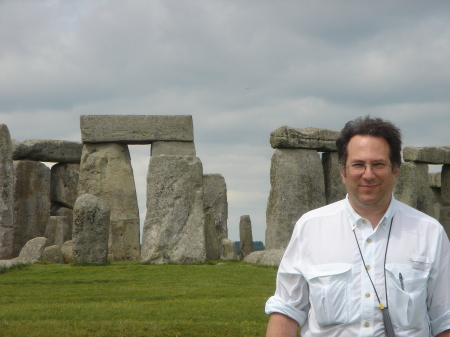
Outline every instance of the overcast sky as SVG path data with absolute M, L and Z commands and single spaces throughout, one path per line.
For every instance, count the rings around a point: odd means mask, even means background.
M 349 120 L 367 114 L 388 119 L 402 128 L 405 146 L 450 145 L 450 1 L 275 1 L 215 0 L 113 1 L 43 1 L 1 0 L 0 5 L 0 122 L 8 126 L 12 138 L 17 140 L 36 139 L 80 140 L 79 115 L 113 114 L 192 115 L 197 156 L 201 159 L 205 173 L 220 173 L 226 178 L 229 207 L 229 239 L 239 240 L 239 220 L 241 215 L 251 215 L 254 240 L 264 241 L 266 205 L 270 189 L 269 172 L 273 150 L 269 143 L 270 132 L 285 124 L 295 128 L 313 127 L 339 129 Z M 145 217 L 145 189 L 149 155 L 149 146 L 130 146 L 142 221 Z

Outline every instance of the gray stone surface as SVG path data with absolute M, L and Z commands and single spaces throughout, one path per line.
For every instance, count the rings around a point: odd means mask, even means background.
M 13 252 L 14 232 L 14 228 L 12 227 L 6 227 L 0 226 L 0 254 L 3 258 L 1 259 L 8 259 L 12 258 Z
M 435 198 L 432 190 L 429 184 L 428 165 L 423 163 L 408 162 L 406 163 L 402 163 L 398 177 L 394 187 L 394 194 L 396 199 L 437 219 L 439 218 L 439 214 L 435 214 L 435 210 L 434 206 L 435 202 Z
M 279 266 L 280 263 L 285 251 L 284 249 L 274 249 L 272 250 L 268 250 L 256 251 L 247 256 L 244 260 L 245 262 L 249 263 L 262 265 L 267 266 Z
M 323 169 L 319 155 L 316 150 L 284 149 L 276 149 L 272 157 L 270 176 L 271 188 L 266 211 L 266 221 L 265 246 L 267 250 L 274 249 L 285 249 L 290 240 L 294 226 L 298 219 L 306 212 L 325 205 L 325 187 Z
M 64 243 L 61 248 L 64 260 L 64 263 L 69 264 L 67 263 L 72 263 L 74 262 L 73 247 L 73 242 L 74 241 L 70 240 L 65 242 Z
M 214 214 L 205 214 L 205 236 L 206 258 L 208 260 L 216 260 L 220 259 L 220 243 L 217 232 L 215 227 L 215 223 Z
M 47 224 L 44 236 L 47 238 L 47 246 L 58 245 L 60 248 L 64 242 L 69 240 L 71 236 L 69 232 L 68 220 L 66 216 L 50 216 L 49 220 Z
M 143 230 L 141 261 L 145 263 L 161 264 L 170 262 L 181 263 L 193 263 L 205 261 L 205 245 L 203 199 L 202 165 L 199 158 L 186 156 L 151 156 L 147 178 L 147 212 Z
M 56 245 L 51 245 L 53 246 L 48 246 L 44 248 L 42 255 L 42 261 L 57 263 L 63 264 L 64 262 L 64 257 L 61 249 L 60 246 Z
M 342 181 L 339 169 L 338 156 L 337 152 L 326 152 L 322 154 L 322 162 L 324 173 L 325 189 L 325 193 L 326 203 L 329 204 L 341 200 L 345 198 L 347 193 L 346 188 Z
M 242 215 L 240 218 L 239 228 L 240 230 L 240 257 L 241 261 L 243 259 L 252 252 L 253 252 L 253 242 L 252 229 L 251 220 L 249 215 Z
M 193 126 L 192 116 L 188 115 L 91 115 L 82 115 L 80 118 L 80 124 L 83 143 L 94 143 L 115 142 L 131 144 L 150 144 L 155 141 L 194 141 Z
M 0 259 L 9 259 L 13 257 L 13 244 L 11 235 L 14 224 L 13 216 L 14 218 L 14 172 L 12 154 L 13 149 L 10 134 L 8 128 L 5 124 L 0 124 Z
M 403 158 L 406 162 L 410 162 L 410 161 L 426 163 L 431 164 L 450 164 L 450 148 L 446 147 L 405 147 L 403 150 Z
M 99 198 L 89 194 L 82 194 L 76 201 L 74 209 L 73 240 L 73 250 L 74 262 L 80 264 L 103 264 L 107 262 L 108 256 L 108 240 L 110 217 L 110 208 L 108 204 Z
M 15 259 L 1 260 L 0 261 L 0 271 L 3 268 L 10 268 L 16 265 L 21 263 L 23 263 L 19 261 L 18 258 L 13 258 Z
M 81 142 L 57 140 L 42 140 L 30 139 L 23 142 L 14 142 L 13 157 L 14 160 L 25 160 L 23 159 L 45 162 L 76 163 L 79 163 L 81 158 L 82 146 Z
M 88 193 L 100 198 L 110 205 L 111 212 L 108 255 L 109 261 L 132 260 L 139 260 L 140 256 L 140 227 L 139 212 L 134 178 L 128 146 L 124 144 L 112 143 L 105 143 L 101 144 L 84 144 L 79 176 L 78 191 L 78 195 Z
M 318 151 L 337 151 L 335 143 L 340 134 L 341 130 L 322 129 L 309 127 L 308 128 L 298 129 L 287 126 L 283 126 L 270 133 L 270 143 L 273 148 L 292 148 L 311 149 L 315 149 Z
M 30 240 L 37 237 L 43 237 L 44 235 L 50 214 L 50 168 L 39 162 L 27 160 L 14 161 L 14 234 L 13 257 L 18 256 L 23 246 Z
M 20 252 L 18 259 L 20 262 L 29 263 L 33 263 L 41 261 L 43 251 L 46 245 L 47 238 L 43 237 L 37 237 L 28 241 L 24 246 Z
M 168 155 L 177 155 L 182 156 L 186 155 L 195 157 L 196 155 L 195 145 L 194 142 L 169 141 L 154 141 L 151 146 L 151 156 Z
M 78 196 L 78 191 L 77 193 L 78 186 L 80 165 L 75 163 L 60 163 L 52 166 L 51 171 L 51 200 L 52 204 L 58 204 L 59 207 L 64 207 L 73 209 L 74 204 Z
M 429 173 L 429 179 L 430 187 L 435 188 L 441 188 L 441 172 L 436 172 L 434 173 Z
M 228 260 L 237 260 L 236 246 L 234 242 L 232 240 L 226 239 L 222 239 L 221 244 L 221 253 L 222 251 L 221 259 Z
M 450 165 L 443 165 L 441 173 L 441 199 L 444 204 L 450 204 Z
M 214 214 L 215 222 L 215 227 L 219 238 L 219 242 L 228 237 L 228 230 L 227 226 L 228 214 L 227 189 L 224 177 L 220 174 L 205 174 L 203 177 L 203 201 L 205 214 Z
M 50 215 L 53 216 L 63 216 L 67 217 L 68 225 L 68 239 L 66 240 L 70 240 L 72 237 L 73 227 L 72 229 L 73 221 L 73 209 L 71 209 L 63 207 L 58 207 L 58 205 L 53 204 L 51 210 Z

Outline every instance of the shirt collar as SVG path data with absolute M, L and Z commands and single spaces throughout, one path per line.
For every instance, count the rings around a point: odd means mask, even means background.
M 391 201 L 388 208 L 385 213 L 380 222 L 380 224 L 386 224 L 381 227 L 385 230 L 388 230 L 392 219 L 396 211 L 398 202 L 395 198 L 393 194 L 392 195 Z M 356 227 L 359 220 L 364 219 L 360 215 L 355 212 L 348 199 L 348 193 L 345 199 L 345 208 L 351 229 L 354 230 Z

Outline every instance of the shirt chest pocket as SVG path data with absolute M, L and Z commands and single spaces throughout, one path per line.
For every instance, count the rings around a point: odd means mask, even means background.
M 348 322 L 350 315 L 349 311 L 350 307 L 350 301 L 352 273 L 352 268 L 351 264 L 327 264 L 310 268 L 307 276 L 309 285 L 310 297 L 311 306 L 319 326 L 326 326 L 336 324 L 342 324 Z
M 427 312 L 427 305 L 426 301 L 427 297 L 428 270 L 417 269 L 409 265 L 395 264 L 386 264 L 386 273 L 388 293 L 389 310 L 393 324 L 401 328 L 408 329 L 420 328 L 424 323 Z

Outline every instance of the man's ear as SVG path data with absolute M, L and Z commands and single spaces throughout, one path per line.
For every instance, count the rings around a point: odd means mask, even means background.
M 346 173 L 345 170 L 342 165 L 339 165 L 339 169 L 341 178 L 343 183 L 345 184 Z

